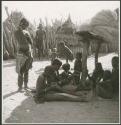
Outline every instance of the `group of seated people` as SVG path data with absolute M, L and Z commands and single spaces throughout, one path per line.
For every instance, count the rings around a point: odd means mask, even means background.
M 77 52 L 76 57 L 74 65 L 74 70 L 73 74 L 70 70 L 70 64 L 68 63 L 66 63 L 62 65 L 62 63 L 59 59 L 54 59 L 51 64 L 51 65 L 45 67 L 44 72 L 40 75 L 39 76 L 36 83 L 36 93 L 34 99 L 36 103 L 40 103 L 44 101 L 45 94 L 49 93 L 50 92 L 62 92 L 66 93 L 67 92 L 63 89 L 65 85 L 66 86 L 70 85 L 76 86 L 75 91 L 79 91 L 81 87 L 82 87 L 80 78 L 82 70 L 82 53 Z M 97 64 L 91 76 L 88 73 L 87 78 L 87 79 L 85 83 L 86 86 L 91 86 L 91 88 L 95 88 L 98 95 L 105 98 L 109 98 L 112 97 L 112 93 L 118 92 L 119 86 L 119 69 L 118 62 L 119 60 L 117 56 L 114 56 L 112 60 L 112 68 L 113 66 L 112 72 L 108 70 L 103 70 L 102 65 L 101 63 L 97 63 Z M 61 66 L 62 66 L 63 72 L 59 74 L 59 70 Z

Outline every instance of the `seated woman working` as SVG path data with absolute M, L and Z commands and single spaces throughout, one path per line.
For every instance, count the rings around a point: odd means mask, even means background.
M 62 64 L 62 62 L 60 60 L 56 59 L 54 60 L 53 60 L 52 64 L 48 66 L 46 66 L 44 72 L 38 77 L 36 85 L 36 89 L 35 100 L 36 103 L 41 102 L 45 101 L 44 100 L 44 97 L 45 93 L 46 93 L 51 90 L 56 90 L 61 91 L 60 87 L 59 86 L 59 73 L 58 71 Z

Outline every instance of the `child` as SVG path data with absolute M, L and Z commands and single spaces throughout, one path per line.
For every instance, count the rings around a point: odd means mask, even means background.
M 62 65 L 62 69 L 64 70 L 60 75 L 61 86 L 62 86 L 66 85 L 70 83 L 72 79 L 72 73 L 68 70 L 70 70 L 70 64 L 67 63 Z
M 82 72 L 82 53 L 81 52 L 77 52 L 76 57 L 76 59 L 74 65 L 74 71 L 73 76 L 74 74 L 74 80 L 77 85 L 79 84 L 81 72 Z

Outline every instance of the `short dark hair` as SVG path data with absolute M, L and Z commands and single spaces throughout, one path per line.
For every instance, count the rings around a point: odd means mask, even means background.
M 57 65 L 61 66 L 62 64 L 62 63 L 59 59 L 55 59 L 52 61 L 52 65 Z
M 49 75 L 53 74 L 54 70 L 52 66 L 46 66 L 44 70 L 44 74 L 45 76 L 49 76 Z
M 111 71 L 109 70 L 105 70 L 103 74 L 103 80 L 106 80 L 111 79 Z
M 77 52 L 76 54 L 76 58 L 82 58 L 82 53 L 81 52 Z
M 24 25 L 29 26 L 29 23 L 27 19 L 26 18 L 22 18 L 20 21 L 20 25 L 19 23 L 20 26 Z
M 114 56 L 112 59 L 112 65 L 113 67 L 117 67 L 119 63 L 119 57 L 118 56 Z
M 63 64 L 62 67 L 63 70 L 69 70 L 70 68 L 70 64 L 66 63 L 67 64 Z
M 99 61 L 98 63 L 97 61 L 96 66 L 95 68 L 99 70 L 103 70 L 102 65 Z
M 61 41 L 59 44 L 59 45 L 64 46 L 65 46 L 65 42 Z

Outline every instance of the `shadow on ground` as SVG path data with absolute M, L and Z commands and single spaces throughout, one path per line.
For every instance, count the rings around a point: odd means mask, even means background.
M 4 64 L 3 67 L 9 67 L 16 66 L 16 63 L 15 62 L 13 63 Z
M 5 120 L 5 123 L 118 123 L 119 118 L 118 113 L 118 101 L 113 101 L 109 100 L 90 102 L 62 102 L 64 101 L 58 102 L 55 101 L 51 102 L 47 102 L 39 104 L 36 104 L 31 97 L 29 97 L 23 101 L 20 106 L 16 107 L 11 114 L 9 118 Z
M 3 99 L 5 99 L 19 92 L 17 91 L 13 91 L 15 92 L 12 92 L 3 96 Z

